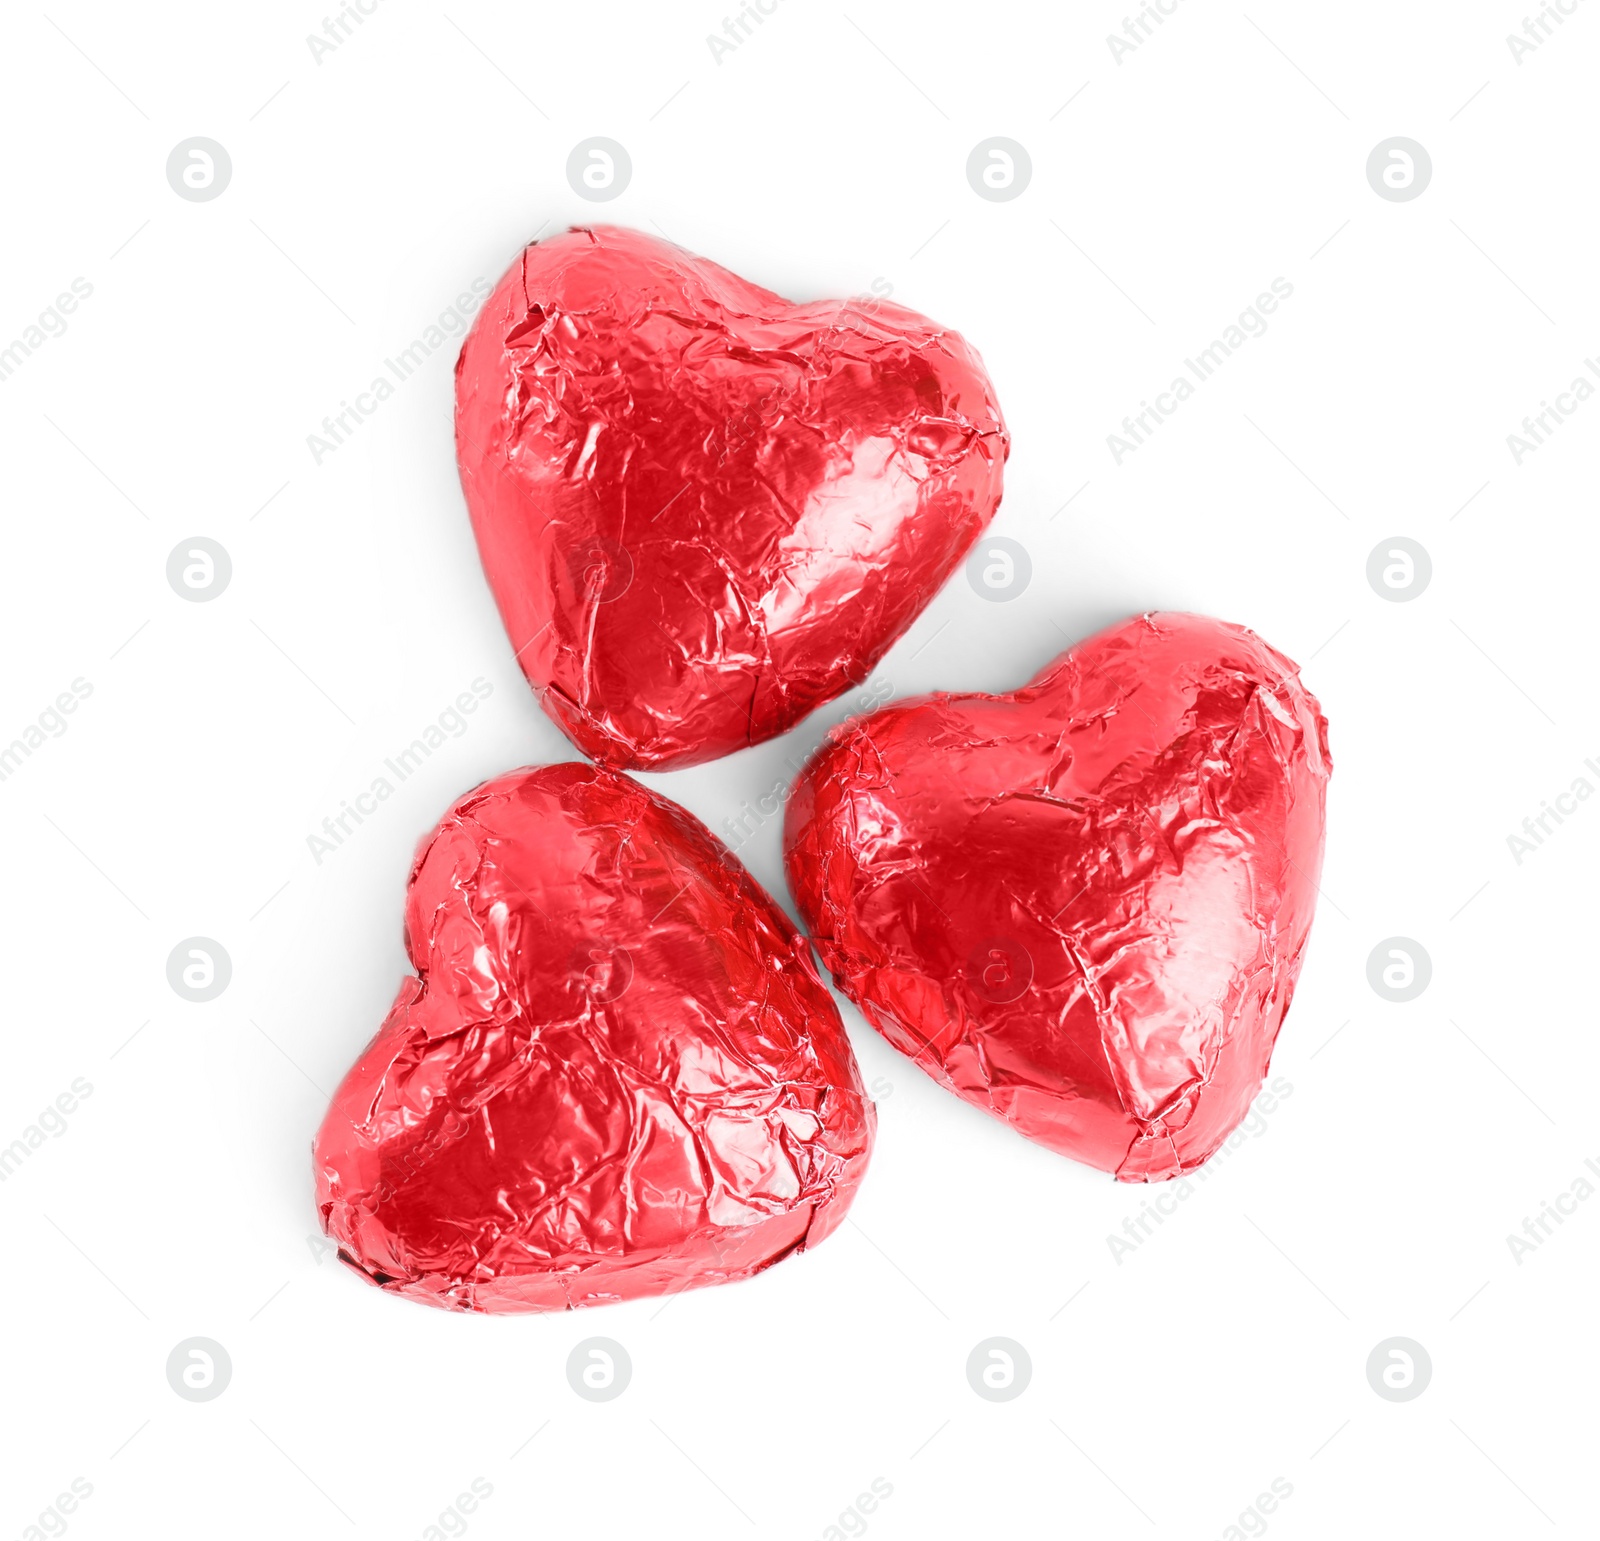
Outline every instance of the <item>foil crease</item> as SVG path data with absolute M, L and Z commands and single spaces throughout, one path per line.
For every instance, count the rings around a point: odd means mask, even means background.
M 795 305 L 675 246 L 631 230 L 577 228 L 526 248 L 499 282 L 465 341 L 457 365 L 456 439 L 460 477 L 484 567 L 518 661 L 550 717 L 590 759 L 622 768 L 665 769 L 709 760 L 780 734 L 866 676 L 966 555 L 997 508 L 1009 438 L 979 357 L 956 333 L 876 296 Z
M 1244 1117 L 1263 1079 L 1301 967 L 1318 891 L 1329 762 L 1325 720 L 1292 663 L 1245 629 L 1191 614 L 1146 614 L 1074 646 L 1015 694 L 927 695 L 841 726 L 801 773 L 786 811 L 785 862 L 792 895 L 834 980 L 893 1046 L 961 1097 L 1051 1149 L 1131 1181 L 1167 1180 L 1200 1166 Z
M 875 1123 L 838 1011 L 790 920 L 724 846 L 688 812 L 612 770 L 571 763 L 512 771 L 459 798 L 419 848 L 406 897 L 404 938 L 413 967 L 382 1026 L 335 1094 L 313 1148 L 319 1215 L 342 1260 L 384 1290 L 445 1309 L 501 1313 L 559 1310 L 664 1293 L 749 1276 L 827 1236 L 842 1220 L 869 1158 Z

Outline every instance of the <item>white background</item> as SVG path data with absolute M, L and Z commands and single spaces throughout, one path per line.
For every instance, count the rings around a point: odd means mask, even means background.
M 1519 1265 L 1505 1239 L 1600 1157 L 1591 1096 L 1600 1067 L 1589 981 L 1600 807 L 1588 802 L 1518 865 L 1506 839 L 1600 755 L 1593 666 L 1595 403 L 1584 404 L 1519 467 L 1505 439 L 1599 354 L 1593 177 L 1600 6 L 1584 5 L 1519 65 L 1505 42 L 1526 3 L 1181 5 L 1120 64 L 1106 44 L 1132 0 L 1045 8 L 790 0 L 717 63 L 718 5 L 385 3 L 319 64 L 320 7 L 86 4 L 12 13 L 5 25 L 3 346 L 80 276 L 94 294 L 0 386 L 7 547 L 2 742 L 81 676 L 94 693 L 0 788 L 7 998 L 0 1145 L 82 1076 L 93 1092 L 4 1182 L 3 1537 L 19 1537 L 76 1477 L 93 1489 L 66 1523 L 86 1537 L 422 1537 L 476 1477 L 494 1491 L 466 1520 L 470 1534 L 822 1538 L 877 1477 L 893 1491 L 865 1520 L 868 1534 L 1219 1538 L 1277 1477 L 1294 1491 L 1263 1523 L 1278 1536 L 1589 1534 L 1600 1202 L 1585 1204 Z M 657 231 L 795 299 L 871 288 L 960 329 L 985 356 L 1015 440 L 995 530 L 1028 548 L 1033 582 L 1009 604 L 986 603 L 959 573 L 878 670 L 895 693 L 1018 685 L 1075 637 L 1142 608 L 1193 608 L 1249 625 L 1299 662 L 1330 718 L 1334 759 L 1323 904 L 1274 1068 L 1294 1091 L 1175 1216 L 1119 1263 L 1106 1242 L 1149 1195 L 1039 1150 L 936 1088 L 845 1010 L 882 1122 L 853 1225 L 750 1283 L 568 1316 L 484 1320 L 431 1312 L 368 1288 L 316 1248 L 308 1146 L 329 1092 L 385 1012 L 402 972 L 401 891 L 414 844 L 456 794 L 497 771 L 572 754 L 519 679 L 480 572 L 452 461 L 450 343 L 319 467 L 305 439 L 478 277 L 493 281 L 533 232 L 598 217 Z M 471 724 L 319 867 L 305 838 L 480 675 L 494 690 Z M 1281 275 L 1294 295 L 1138 452 L 1116 465 L 1105 438 Z M 847 710 L 842 700 L 775 744 L 651 783 L 719 827 Z M 224 943 L 235 973 L 215 1002 L 185 1003 L 166 984 L 168 952 L 197 933 Z M 968 1389 L 966 1355 L 994 1334 L 1024 1343 L 1034 1368 L 1025 1394 L 997 1406 Z M 166 583 L 167 553 L 196 534 L 223 543 L 234 577 L 214 603 L 184 603 Z M 168 151 L 195 134 L 228 148 L 233 180 L 215 202 L 184 202 L 165 180 Z M 196 1405 L 168 1388 L 167 1353 L 192 1335 L 224 1343 L 234 1368 L 226 1394 Z M 1391 1335 L 1423 1343 L 1434 1375 L 1420 1399 L 1393 1405 L 1368 1388 L 1367 1353 Z M 1384 201 L 1366 181 L 1368 151 L 1393 134 L 1425 144 L 1434 176 L 1414 202 Z M 628 1347 L 633 1383 L 605 1406 L 570 1392 L 566 1355 L 596 1333 Z M 571 191 L 566 155 L 590 134 L 628 147 L 632 185 L 603 207 Z M 1028 147 L 1032 183 L 1010 203 L 975 196 L 964 163 L 991 134 Z M 1403 1006 L 1368 987 L 1367 955 L 1394 934 L 1428 949 L 1432 984 Z M 1431 553 L 1427 592 L 1392 604 L 1366 582 L 1368 552 L 1399 534 Z M 776 818 L 740 854 L 785 899 Z

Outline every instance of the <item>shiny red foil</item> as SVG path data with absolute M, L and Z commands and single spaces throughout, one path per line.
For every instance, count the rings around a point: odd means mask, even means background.
M 1070 649 L 1025 687 L 1008 695 L 936 695 L 892 705 L 838 730 L 802 773 L 786 811 L 786 866 L 793 895 L 835 980 L 890 1043 L 959 1095 L 1047 1147 L 1131 1181 L 1170 1179 L 1202 1164 L 1243 1118 L 1262 1081 L 1300 969 L 1318 889 L 1329 764 L 1325 721 L 1293 664 L 1247 630 L 1196 615 L 1152 614 L 1122 623 Z
M 561 1310 L 747 1277 L 827 1236 L 842 1220 L 869 1159 L 875 1120 L 837 1010 L 791 922 L 734 857 L 688 812 L 614 771 L 573 763 L 513 771 L 461 797 L 419 849 L 406 898 L 405 938 L 413 968 L 380 1030 L 340 1085 L 314 1143 L 318 1212 L 343 1261 L 386 1290 L 447 1309 L 503 1313 Z
M 702 762 L 773 737 L 865 677 L 961 561 L 998 506 L 1008 435 L 979 357 L 956 333 L 878 297 L 793 304 L 669 243 L 627 229 L 575 229 L 524 249 L 483 307 L 457 361 L 456 438 L 461 481 L 487 576 L 519 662 L 550 716 L 587 756 L 623 768 L 665 768 Z

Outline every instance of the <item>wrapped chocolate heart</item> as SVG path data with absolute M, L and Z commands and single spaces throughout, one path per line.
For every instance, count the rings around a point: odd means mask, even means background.
M 1300 971 L 1318 892 L 1329 763 L 1325 720 L 1292 663 L 1245 629 L 1190 614 L 1151 614 L 1119 625 L 1074 647 L 1013 694 L 936 695 L 894 704 L 840 729 L 802 772 L 787 808 L 786 870 L 793 895 L 835 980 L 888 1041 L 963 1098 L 1052 1149 L 1132 1181 L 1171 1178 L 1203 1164 L 1242 1119 L 1261 1084 Z
M 519 663 L 550 716 L 587 756 L 621 768 L 663 769 L 708 760 L 773 737 L 865 677 L 962 560 L 997 508 L 1009 438 L 979 356 L 954 332 L 882 298 L 793 304 L 703 259 L 636 231 L 579 228 L 524 249 L 484 305 L 457 362 L 456 440 L 460 476 L 485 571 Z
M 824 1238 L 841 1222 L 869 1158 L 875 1121 L 836 1007 L 788 918 L 720 842 L 686 811 L 614 771 L 574 763 L 510 772 L 461 797 L 419 849 L 406 899 L 405 938 L 416 975 L 405 980 L 383 1026 L 339 1086 L 314 1144 L 318 1214 L 344 1261 L 384 1290 L 447 1309 L 502 1313 L 559 1310 L 743 1278 Z

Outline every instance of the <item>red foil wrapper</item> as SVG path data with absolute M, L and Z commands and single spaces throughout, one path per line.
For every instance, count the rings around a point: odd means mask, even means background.
M 793 895 L 835 980 L 890 1043 L 963 1098 L 1050 1148 L 1134 1182 L 1173 1178 L 1202 1164 L 1243 1118 L 1264 1077 L 1300 968 L 1318 890 L 1329 763 L 1325 721 L 1293 664 L 1245 629 L 1190 614 L 1152 614 L 1120 624 L 1071 649 L 1011 695 L 936 695 L 899 703 L 838 730 L 800 775 L 786 817 L 786 867 Z
M 836 1007 L 788 918 L 721 843 L 685 810 L 613 771 L 572 763 L 510 772 L 461 797 L 419 849 L 406 898 L 406 947 L 418 977 L 406 978 L 386 1020 L 336 1093 L 313 1146 L 319 1214 L 343 1261 L 386 1290 L 439 1307 L 500 1313 L 560 1310 L 747 1277 L 825 1237 L 841 1222 L 869 1158 L 875 1120 Z
M 520 664 L 550 716 L 587 756 L 618 767 L 660 769 L 705 761 L 775 736 L 867 675 L 961 561 L 997 508 L 1009 439 L 979 357 L 956 333 L 876 297 L 795 304 L 665 242 L 622 228 L 576 229 L 524 249 L 475 320 L 457 363 L 457 450 L 461 479 L 486 574 Z

